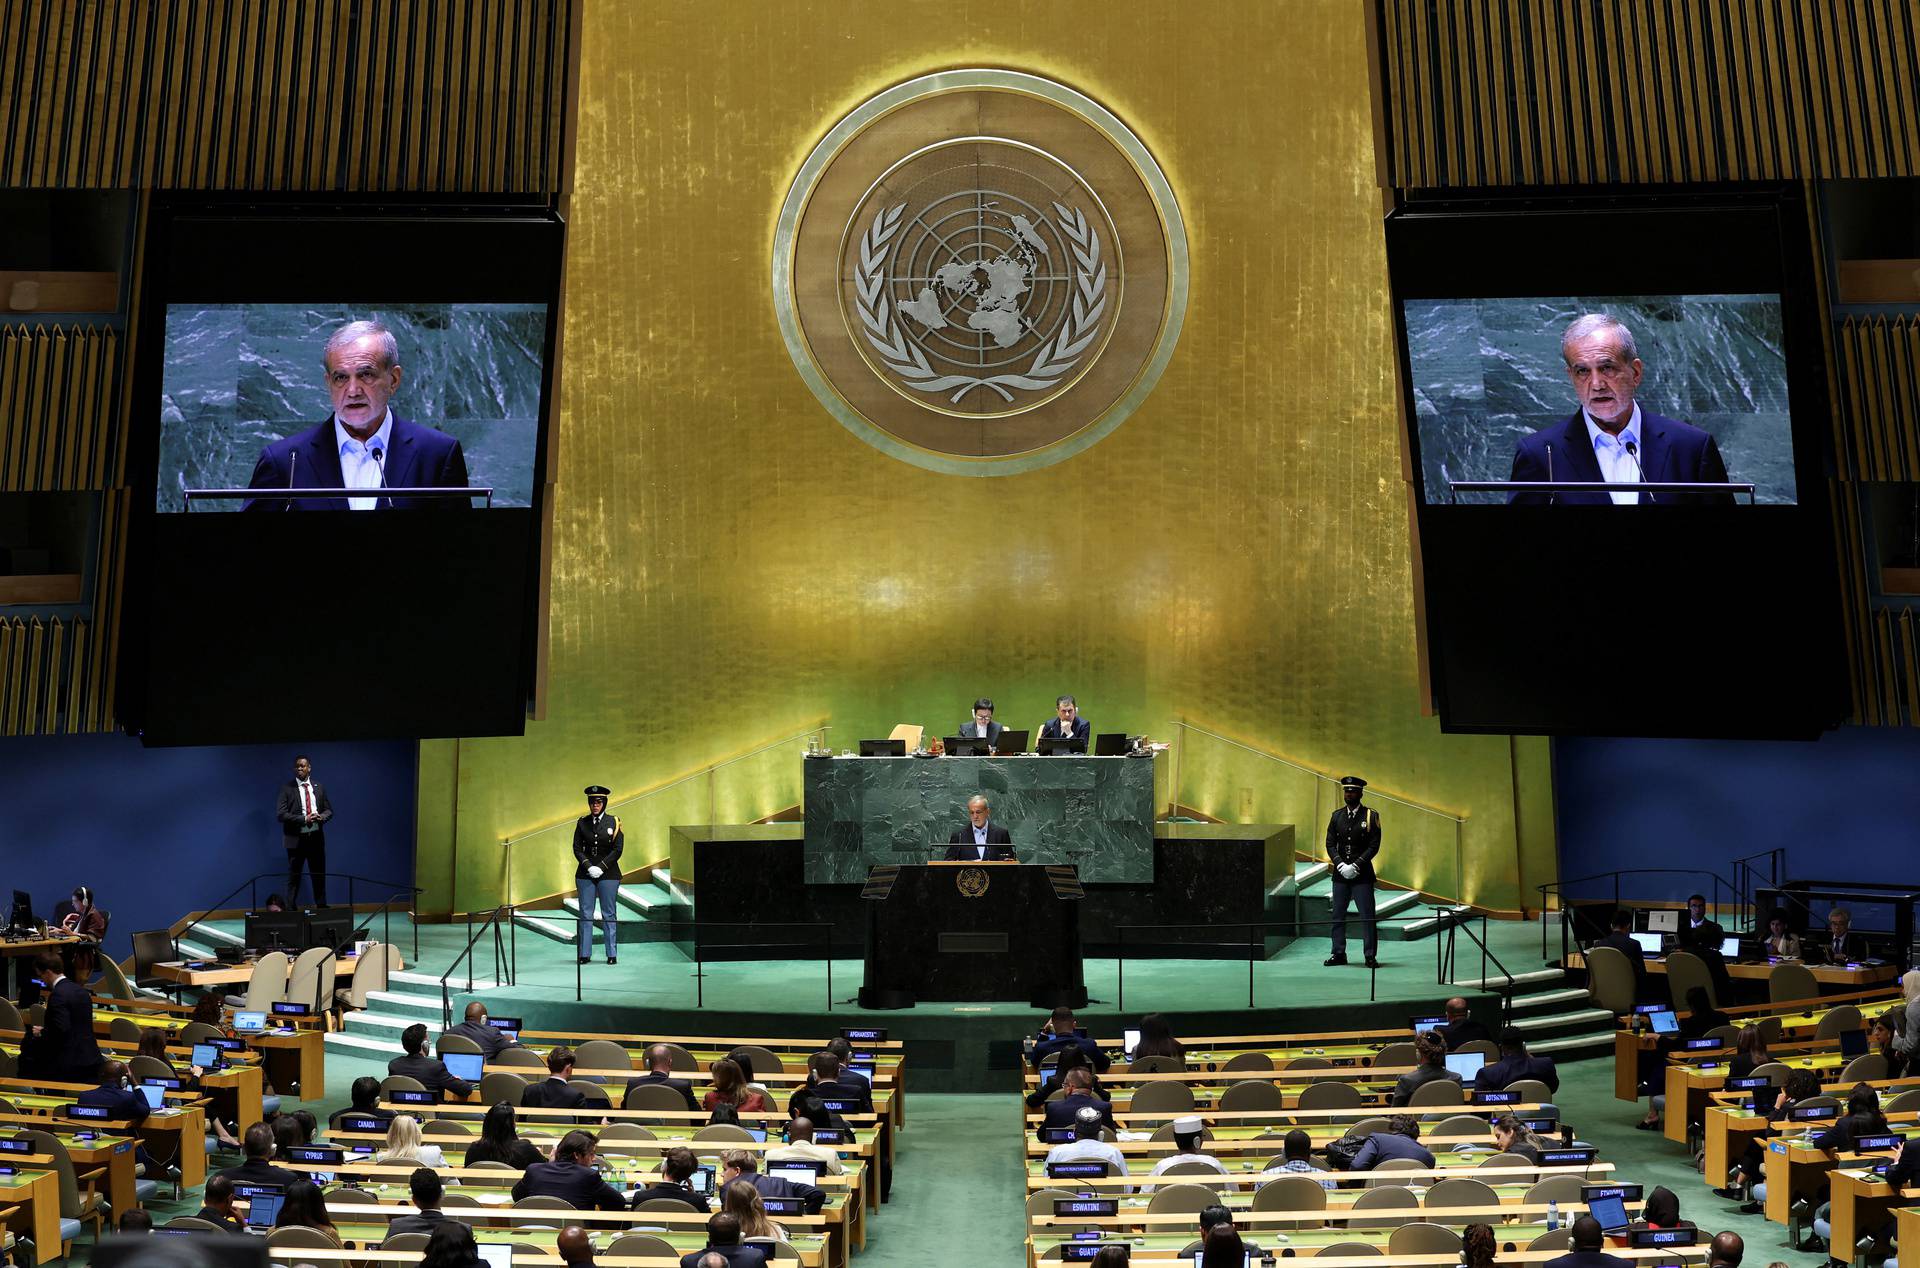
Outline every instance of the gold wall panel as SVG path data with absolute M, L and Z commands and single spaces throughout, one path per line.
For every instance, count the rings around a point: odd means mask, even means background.
M 549 192 L 558 189 L 564 161 L 563 127 L 575 0 L 47 0 L 16 0 L 0 7 L 0 186 L 51 187 Z
M 985 692 L 1010 724 L 1034 726 L 1071 690 L 1095 726 L 1169 736 L 1176 716 L 1335 774 L 1355 770 L 1386 791 L 1463 812 L 1468 897 L 1505 907 L 1554 871 L 1551 821 L 1543 742 L 1445 734 L 1421 711 L 1363 4 L 1242 0 L 1192 9 L 1043 0 L 958 8 L 946 3 L 633 4 L 597 0 L 584 10 L 558 437 L 546 713 L 524 736 L 422 745 L 419 850 L 427 910 L 486 907 L 500 894 L 500 839 L 579 812 L 585 783 L 633 793 L 830 718 L 836 748 L 909 719 L 946 731 Z M 774 218 L 796 168 L 834 120 L 891 83 L 972 64 L 1034 71 L 1083 90 L 1126 121 L 1159 159 L 1181 201 L 1193 250 L 1187 329 L 1160 385 L 1122 429 L 1060 465 L 990 481 L 943 476 L 888 458 L 852 436 L 817 404 L 785 355 L 768 292 Z M 1197 763 L 1183 776 L 1205 811 L 1241 820 L 1275 797 L 1271 776 Z M 778 809 L 789 792 L 775 778 L 726 800 L 734 821 Z M 648 832 L 627 847 L 635 859 L 666 857 L 667 836 Z M 549 874 L 571 878 L 571 859 L 552 857 Z M 1387 859 L 1402 846 L 1389 811 Z
M 103 327 L 0 326 L 0 493 L 97 489 L 109 481 L 110 437 L 115 429 L 117 402 L 115 388 L 121 376 L 120 339 L 114 330 Z
M 1528 0 L 1374 0 L 1384 99 L 1389 184 L 1400 188 L 1528 184 L 1711 181 L 1813 177 L 1911 176 L 1920 173 L 1920 8 L 1910 0 L 1647 0 L 1589 5 Z
M 1920 315 L 1902 314 L 1889 319 L 1885 316 L 1849 316 L 1835 323 L 1835 358 L 1838 364 L 1837 396 L 1843 422 L 1839 438 L 1840 468 L 1850 479 L 1872 481 L 1920 481 Z

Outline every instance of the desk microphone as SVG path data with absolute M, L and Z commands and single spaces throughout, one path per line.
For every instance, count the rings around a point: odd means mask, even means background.
M 1647 482 L 1645 472 L 1638 458 L 1637 443 L 1629 438 L 1624 445 L 1625 451 L 1634 459 L 1637 472 L 1642 483 Z M 1643 491 L 1649 504 L 1656 504 L 1657 500 L 1651 491 Z
M 1546 442 L 1546 452 L 1549 481 L 1550 485 L 1554 483 L 1554 472 L 1553 447 L 1550 442 Z M 1549 505 L 1554 505 L 1555 490 L 1549 489 Z

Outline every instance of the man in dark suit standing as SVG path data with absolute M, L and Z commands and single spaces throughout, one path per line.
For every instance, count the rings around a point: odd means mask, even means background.
M 378 321 L 356 321 L 345 324 L 328 339 L 322 358 L 334 411 L 327 420 L 264 447 L 248 484 L 255 489 L 315 488 L 368 491 L 362 496 L 251 499 L 244 510 L 271 512 L 287 510 L 462 509 L 471 505 L 466 498 L 386 498 L 377 491 L 384 487 L 465 488 L 470 483 L 460 444 L 451 435 L 395 416 L 388 403 L 402 381 L 397 342 L 391 332 Z
M 303 753 L 295 758 L 293 779 L 282 785 L 277 798 L 276 815 L 281 824 L 288 862 L 287 903 L 290 908 L 298 906 L 299 885 L 303 864 L 312 877 L 315 906 L 325 906 L 325 826 L 334 815 L 325 787 L 312 778 L 312 763 Z
M 1524 437 L 1516 448 L 1510 475 L 1512 481 L 1640 483 L 1661 482 L 1726 483 L 1729 477 L 1713 436 L 1690 424 L 1641 410 L 1633 398 L 1644 374 L 1630 330 L 1612 317 L 1590 313 L 1577 319 L 1562 333 L 1561 352 L 1580 407 L 1571 417 Z M 1733 505 L 1733 493 L 1565 492 L 1513 492 L 1509 503 L 1533 505 Z
M 1015 859 L 1010 833 L 1006 828 L 991 822 L 989 801 L 983 794 L 976 794 L 968 800 L 969 825 L 954 830 L 950 837 L 950 847 L 946 854 L 947 861 L 990 861 Z
M 585 1106 L 587 1099 L 583 1092 L 568 1083 L 575 1064 L 575 1056 L 570 1048 L 562 1046 L 551 1050 L 547 1060 L 549 1077 L 542 1082 L 530 1085 L 524 1090 L 520 1104 L 522 1108 L 547 1108 L 570 1109 Z
M 1091 735 L 1091 724 L 1077 713 L 1077 703 L 1073 696 L 1063 694 L 1056 698 L 1056 716 L 1045 723 L 1040 730 L 1040 738 L 1053 740 L 1070 739 L 1077 741 L 1076 751 L 1085 752 Z
M 1351 775 L 1340 780 L 1345 804 L 1332 812 L 1326 832 L 1326 850 L 1333 875 L 1331 902 L 1332 917 L 1331 954 L 1324 964 L 1329 967 L 1346 964 L 1346 913 L 1350 903 L 1357 907 L 1361 920 L 1366 967 L 1378 968 L 1373 862 L 1382 842 L 1378 812 L 1360 803 L 1367 780 Z
M 34 1047 L 30 1069 L 22 1072 L 52 1081 L 81 1082 L 96 1077 L 104 1058 L 94 1033 L 91 995 L 83 984 L 68 976 L 59 952 L 46 949 L 34 958 L 35 975 L 46 990 L 44 1016 Z M 83 946 L 74 949 L 76 972 L 85 973 L 92 962 L 92 948 Z
M 389 1061 L 388 1076 L 404 1076 L 417 1079 L 427 1091 L 434 1093 L 437 1099 L 466 1099 L 474 1086 L 452 1075 L 443 1062 L 425 1052 L 427 1030 L 424 1024 L 417 1023 L 406 1028 L 401 1037 L 404 1054 Z
M 658 1085 L 667 1087 L 679 1093 L 684 1099 L 687 1112 L 698 1112 L 700 1107 L 694 1096 L 691 1081 L 673 1076 L 672 1052 L 665 1044 L 655 1044 L 647 1050 L 648 1073 L 629 1079 L 623 1092 L 623 1096 L 637 1087 Z
M 972 712 L 973 720 L 960 728 L 957 734 L 962 738 L 983 738 L 991 745 L 995 743 L 1005 728 L 992 718 L 994 707 L 993 700 L 983 697 L 975 701 Z

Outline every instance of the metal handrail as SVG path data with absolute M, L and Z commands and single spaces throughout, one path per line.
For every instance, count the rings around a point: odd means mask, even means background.
M 476 913 L 466 913 L 469 933 L 467 944 L 440 979 L 443 1010 L 443 1028 L 450 1028 L 454 1023 L 449 983 L 459 970 L 462 960 L 467 964 L 467 993 L 473 992 L 472 952 L 479 938 L 491 930 L 493 934 L 495 965 L 494 982 L 512 985 L 515 979 L 517 942 L 510 953 L 500 934 L 500 923 L 504 913 L 511 941 L 513 930 L 517 927 L 513 919 L 515 909 L 512 904 L 502 904 L 489 911 L 478 929 L 474 928 L 473 918 Z
M 1248 1008 L 1255 1007 L 1255 966 L 1268 960 L 1264 937 L 1269 928 L 1298 939 L 1301 929 L 1323 926 L 1330 928 L 1335 922 L 1331 919 L 1312 921 L 1295 918 L 1279 920 L 1173 923 L 1133 923 L 1116 925 L 1118 953 L 1116 957 L 1116 1009 L 1124 1009 L 1126 939 L 1128 930 L 1203 930 L 1244 929 L 1249 934 L 1245 940 L 1179 943 L 1188 947 L 1232 947 L 1243 946 L 1247 947 Z M 1368 968 L 1369 1002 L 1377 999 L 1377 968 Z M 1349 922 L 1357 926 L 1363 923 L 1357 915 Z
M 1504 989 L 1500 990 L 1502 1023 L 1506 1021 L 1511 1011 L 1512 996 L 1518 985 L 1513 975 L 1491 950 L 1485 939 L 1487 913 L 1480 910 L 1481 934 L 1476 935 L 1466 921 L 1456 919 L 1445 924 L 1444 938 L 1436 938 L 1436 977 L 1439 985 L 1454 986 L 1452 979 L 1456 966 L 1455 934 L 1463 930 L 1480 947 L 1482 954 L 1480 985 L 1483 991 L 1488 980 L 1487 968 L 1490 962 L 1505 978 Z M 1447 909 L 1435 907 L 1436 918 Z
M 381 905 L 380 912 L 385 918 L 383 926 L 383 941 L 390 945 L 390 920 L 392 903 L 403 896 L 414 900 L 422 891 L 421 887 L 345 873 L 327 872 L 326 876 L 335 880 L 345 880 L 348 885 L 347 907 L 350 912 L 354 909 L 353 888 L 355 881 L 372 884 L 393 890 L 392 895 Z M 281 879 L 285 873 L 274 871 L 248 877 L 221 899 L 201 910 L 202 915 L 191 923 L 210 917 L 212 912 L 221 910 L 244 890 L 249 891 L 249 911 L 259 907 L 258 885 L 260 881 Z M 419 925 L 416 912 L 410 904 L 409 915 L 413 922 L 413 955 L 416 963 L 419 957 Z
M 804 730 L 764 744 L 721 761 L 713 762 L 663 783 L 608 804 L 605 812 L 615 813 L 703 777 L 711 780 L 715 773 L 737 763 L 831 729 L 827 722 L 823 721 Z M 511 902 L 515 897 L 512 887 L 514 846 L 561 829 L 570 829 L 577 820 L 576 816 L 552 821 L 516 834 L 501 837 L 500 841 L 505 859 L 506 886 L 505 895 Z M 710 786 L 708 820 L 712 819 L 712 791 Z
M 696 993 L 696 1007 L 704 1008 L 704 976 L 702 929 L 714 927 L 737 927 L 747 929 L 816 929 L 822 931 L 821 943 L 825 968 L 826 1011 L 833 1011 L 832 964 L 832 940 L 834 925 L 830 922 L 776 922 L 702 921 L 696 914 L 694 918 L 692 940 L 694 949 Z M 716 948 L 749 946 L 757 951 L 788 946 L 799 948 L 813 945 L 808 941 L 789 944 L 771 943 L 715 944 Z M 576 965 L 576 999 L 580 998 L 579 970 Z

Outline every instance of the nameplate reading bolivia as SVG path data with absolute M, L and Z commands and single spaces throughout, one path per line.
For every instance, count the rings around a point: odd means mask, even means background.
M 840 423 L 885 452 L 930 469 L 977 475 L 1011 473 L 1048 465 L 1086 448 L 1119 425 L 1152 389 L 1178 337 L 1186 300 L 1186 234 L 1171 190 L 1146 147 L 1115 115 L 1082 94 L 1051 80 L 1011 71 L 969 70 L 931 75 L 882 92 L 836 123 L 799 169 L 776 228 L 772 294 L 788 348 L 809 387 Z

